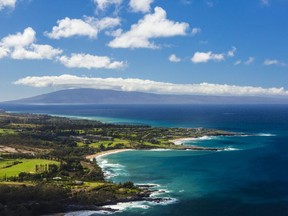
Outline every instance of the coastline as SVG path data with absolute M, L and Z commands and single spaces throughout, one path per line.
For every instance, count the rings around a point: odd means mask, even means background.
M 85 158 L 89 160 L 96 158 L 94 159 L 96 159 L 103 156 L 114 154 L 116 154 L 122 152 L 131 151 L 134 149 L 114 149 L 112 150 L 104 151 L 96 153 L 91 155 L 87 155 Z
M 201 137 L 195 138 L 181 138 L 173 140 L 168 140 L 171 142 L 176 146 L 179 148 L 168 149 L 170 148 L 165 149 L 167 148 L 148 149 L 116 149 L 99 152 L 98 152 L 94 154 L 85 156 L 86 159 L 91 160 L 99 158 L 105 156 L 113 154 L 115 154 L 128 151 L 139 150 L 173 150 L 177 151 L 182 150 L 201 150 L 214 151 L 225 150 L 222 148 L 214 148 L 198 146 L 186 146 L 184 142 L 187 141 L 191 141 L 207 137 L 205 136 Z
M 185 141 L 192 141 L 200 138 L 194 138 L 190 137 L 192 138 L 180 138 L 172 140 L 168 140 L 177 146 L 183 145 Z
M 171 141 L 174 145 L 179 146 L 183 145 L 184 147 L 186 141 L 187 142 L 191 141 L 204 140 L 209 140 L 214 138 L 218 136 L 211 136 L 203 135 L 205 136 L 193 137 L 189 137 L 181 138 L 170 140 L 169 141 L 170 143 Z

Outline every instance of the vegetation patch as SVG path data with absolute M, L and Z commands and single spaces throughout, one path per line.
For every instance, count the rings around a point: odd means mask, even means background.
M 47 166 L 50 164 L 54 164 L 59 165 L 59 162 L 50 160 L 38 159 L 21 159 L 17 160 L 8 160 L 0 161 L 0 178 L 12 177 L 17 176 L 22 172 L 30 173 L 31 174 L 39 172 L 44 172 L 45 171 L 45 166 Z M 43 167 L 44 165 L 44 168 L 40 171 L 40 167 Z M 37 171 L 37 167 L 38 165 L 38 169 Z
M 100 122 L 83 119 L 73 119 L 44 115 L 8 113 L 2 112 L 0 116 L 0 215 L 36 215 L 79 210 L 98 210 L 100 205 L 114 204 L 120 202 L 151 200 L 149 188 L 137 187 L 131 182 L 125 182 L 121 184 L 106 181 L 102 170 L 98 165 L 96 160 L 90 161 L 86 157 L 102 151 L 121 149 L 143 149 L 166 148 L 183 149 L 183 147 L 175 145 L 169 140 L 188 137 L 215 136 L 233 135 L 234 133 L 210 129 L 194 128 L 158 128 L 142 125 L 124 125 L 104 124 Z M 207 150 L 207 148 L 198 148 L 198 150 Z M 155 202 L 160 202 L 158 197 Z
M 16 134 L 16 131 L 12 129 L 6 129 L 0 128 L 0 135 L 12 135 Z

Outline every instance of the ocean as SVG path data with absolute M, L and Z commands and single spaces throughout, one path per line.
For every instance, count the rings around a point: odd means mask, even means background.
M 177 151 L 167 150 L 129 151 L 102 157 L 97 161 L 104 170 L 108 179 L 115 182 L 131 181 L 141 184 L 151 184 L 157 191 L 153 196 L 170 198 L 165 202 L 160 203 L 138 202 L 122 204 L 110 207 L 120 210 L 112 215 L 121 216 L 139 215 L 156 216 L 168 215 L 175 216 L 251 216 L 288 216 L 288 105 L 131 105 L 65 105 L 61 106 L 51 105 L 0 105 L 0 109 L 15 112 L 41 113 L 78 118 L 98 119 L 104 122 L 121 124 L 125 123 L 134 124 L 145 124 L 157 127 L 198 127 L 218 129 L 249 134 L 249 136 L 209 137 L 188 141 L 186 145 L 194 145 L 214 147 L 224 147 L 226 151 L 211 152 L 207 151 Z M 67 215 L 94 215 L 105 214 L 105 212 L 89 212 L 83 212 L 71 213 Z

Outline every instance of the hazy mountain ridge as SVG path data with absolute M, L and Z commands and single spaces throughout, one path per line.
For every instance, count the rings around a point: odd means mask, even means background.
M 18 100 L 10 101 L 4 103 L 21 104 L 288 104 L 288 98 L 284 97 L 280 97 L 240 96 L 217 96 L 195 95 L 168 95 L 137 92 L 129 92 L 110 90 L 84 89 L 71 89 L 67 90 L 62 90 L 50 93 L 28 98 Z

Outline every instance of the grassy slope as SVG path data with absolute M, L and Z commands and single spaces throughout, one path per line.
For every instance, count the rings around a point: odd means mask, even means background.
M 23 163 L 18 164 L 8 168 L 2 168 L 8 165 L 13 163 L 14 160 L 8 160 L 0 161 L 0 179 L 2 176 L 2 179 L 5 175 L 8 177 L 17 176 L 19 173 L 24 172 L 31 173 L 35 173 L 35 167 L 36 165 L 55 164 L 59 164 L 59 162 L 55 161 L 39 159 L 20 159 L 16 161 L 20 161 Z
M 11 129 L 4 129 L 0 128 L 0 136 L 1 134 L 8 135 L 12 135 L 17 133 L 13 130 Z

